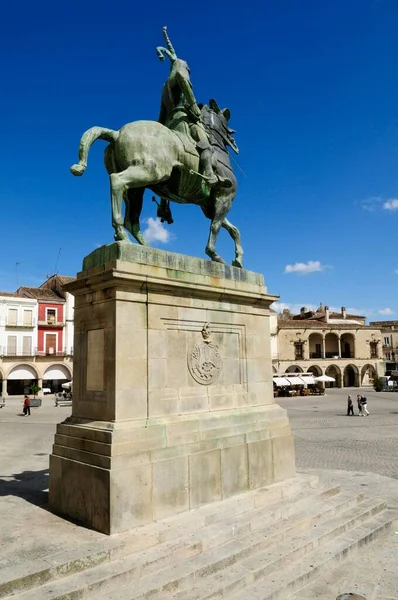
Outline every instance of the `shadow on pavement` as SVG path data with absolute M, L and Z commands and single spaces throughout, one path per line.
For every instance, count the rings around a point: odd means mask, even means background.
M 12 475 L 13 480 L 7 480 L 0 476 L 0 497 L 9 496 L 15 496 L 24 499 L 32 504 L 45 508 L 48 503 L 48 484 L 49 468 L 38 471 L 26 471 Z

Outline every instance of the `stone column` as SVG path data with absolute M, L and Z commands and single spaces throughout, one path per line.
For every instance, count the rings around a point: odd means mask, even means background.
M 322 336 L 322 351 L 323 357 L 321 358 L 326 358 L 325 343 L 325 336 Z
M 338 336 L 338 346 L 339 356 L 340 360 L 342 356 L 341 347 L 341 338 L 342 337 Z
M 66 289 L 75 296 L 74 380 L 72 416 L 58 426 L 50 462 L 49 502 L 52 509 L 105 533 L 116 533 L 215 501 L 293 477 L 295 472 L 293 439 L 285 410 L 275 404 L 273 394 L 269 307 L 276 297 L 268 294 L 260 275 L 225 265 L 135 245 L 116 243 L 96 250 L 84 260 L 83 271 Z
M 7 386 L 7 379 L 3 379 L 2 382 L 2 396 L 4 397 L 8 397 Z
M 43 380 L 42 378 L 38 378 L 38 387 L 42 388 L 41 389 L 42 391 L 43 387 Z

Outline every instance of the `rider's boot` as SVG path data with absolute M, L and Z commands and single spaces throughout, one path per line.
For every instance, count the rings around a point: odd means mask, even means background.
M 203 174 L 206 178 L 208 184 L 211 186 L 215 185 L 219 181 L 213 169 L 212 162 L 212 152 L 210 148 L 205 148 L 207 149 L 203 149 L 200 155 L 200 161 L 202 165 L 203 170 Z
M 163 198 L 160 199 L 160 204 L 158 204 L 157 213 L 157 217 L 160 218 L 162 223 L 165 221 L 169 224 L 171 224 L 174 222 L 171 211 L 170 206 L 170 202 L 167 200 Z
M 212 187 L 219 184 L 223 187 L 231 187 L 232 183 L 230 179 L 222 177 L 216 175 L 213 169 L 212 160 L 213 154 L 211 148 L 206 148 L 201 151 L 200 157 L 200 161 L 203 168 L 203 174 L 206 178 L 208 185 Z

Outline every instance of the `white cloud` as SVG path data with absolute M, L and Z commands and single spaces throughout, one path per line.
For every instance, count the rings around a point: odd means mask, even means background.
M 398 210 L 398 198 L 394 198 L 384 199 L 380 196 L 374 196 L 361 201 L 360 204 L 364 210 L 369 212 L 373 212 L 381 208 L 384 210 L 393 211 Z
M 371 197 L 361 201 L 360 203 L 363 209 L 369 212 L 373 212 L 378 208 L 379 208 L 380 203 L 384 201 L 383 200 L 380 196 L 374 196 L 376 197 Z
M 398 199 L 389 199 L 383 203 L 383 209 L 392 211 L 397 210 L 398 210 Z
M 284 273 L 296 273 L 301 275 L 305 275 L 309 273 L 323 271 L 325 268 L 324 264 L 323 266 L 320 261 L 309 261 L 306 263 L 296 263 L 293 265 L 286 265 Z
M 390 315 L 394 314 L 394 312 L 391 308 L 385 307 L 387 308 L 381 309 L 377 312 L 381 315 Z
M 143 232 L 143 236 L 148 243 L 157 242 L 164 244 L 170 243 L 171 238 L 171 234 L 161 222 L 160 220 L 149 217 L 146 221 L 146 228 Z

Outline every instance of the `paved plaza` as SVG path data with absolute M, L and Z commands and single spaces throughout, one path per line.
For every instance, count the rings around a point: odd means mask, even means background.
M 278 398 L 278 403 L 287 409 L 295 439 L 297 469 L 331 469 L 370 472 L 398 479 L 398 392 L 384 392 L 378 393 L 368 388 L 352 389 L 327 389 L 327 395 L 318 397 Z M 357 417 L 356 393 L 363 393 L 368 399 L 369 417 Z M 355 416 L 346 416 L 348 393 L 353 397 Z
M 70 407 L 55 407 L 52 397 L 45 397 L 42 408 L 32 409 L 30 418 L 22 416 L 22 399 L 8 399 L 6 407 L 0 409 L 1 466 L 0 479 L 0 509 L 2 515 L 0 557 L 0 570 L 6 580 L 28 573 L 43 561 L 50 560 L 51 565 L 88 550 L 92 544 L 107 551 L 114 541 L 106 536 L 74 524 L 47 511 L 48 461 L 57 422 L 64 420 L 72 412 Z M 372 390 L 361 390 L 368 398 L 369 417 L 346 417 L 346 393 L 357 394 L 356 390 L 328 390 L 327 396 L 310 398 L 282 398 L 277 401 L 288 410 L 296 442 L 296 460 L 298 470 L 318 475 L 325 484 L 342 486 L 345 492 L 365 491 L 368 498 L 382 497 L 389 509 L 397 509 L 398 475 L 398 393 L 377 393 Z M 327 597 L 334 598 L 338 590 L 348 587 L 367 594 L 368 600 L 376 599 L 381 580 L 389 598 L 395 598 L 396 579 L 394 579 L 397 536 L 394 528 L 389 534 L 374 545 L 363 555 L 362 560 L 372 565 L 372 577 L 363 582 L 354 562 L 341 566 L 340 571 L 325 575 L 326 579 L 309 586 L 304 600 L 313 600 L 328 591 Z M 128 533 L 117 536 L 117 543 L 123 543 L 130 538 Z M 321 582 L 322 594 L 318 595 Z
M 296 463 L 298 469 L 328 469 L 370 472 L 398 479 L 398 393 L 393 392 L 377 393 L 369 389 L 359 390 L 368 397 L 369 417 L 346 416 L 346 401 L 348 392 L 355 398 L 359 389 L 327 389 L 327 395 L 322 397 L 278 398 L 278 403 L 287 409 L 294 434 L 296 447 Z M 30 417 L 22 417 L 22 401 L 10 398 L 0 412 L 1 468 L 1 496 L 6 496 L 14 492 L 37 505 L 45 504 L 47 500 L 48 474 L 48 457 L 53 442 L 56 424 L 64 420 L 71 412 L 70 406 L 55 407 L 52 397 L 46 396 L 41 408 L 32 408 Z

